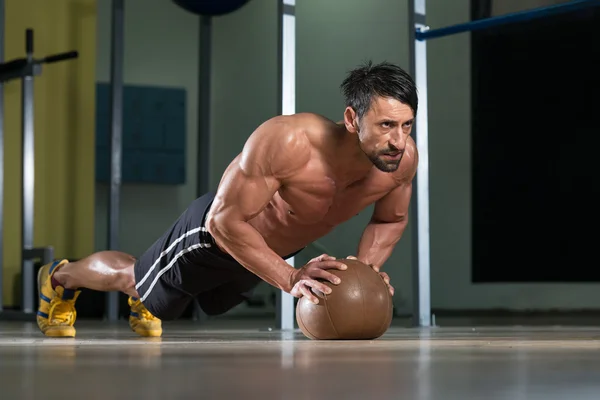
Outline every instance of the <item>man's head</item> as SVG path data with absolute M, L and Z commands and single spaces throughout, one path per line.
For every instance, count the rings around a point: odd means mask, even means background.
M 417 113 L 418 99 L 415 83 L 408 73 L 397 66 L 386 62 L 374 65 L 370 62 L 351 71 L 342 83 L 341 88 L 345 98 L 346 109 L 344 113 L 344 121 L 348 131 L 356 133 L 362 150 L 378 169 L 385 172 L 393 172 L 398 168 Z

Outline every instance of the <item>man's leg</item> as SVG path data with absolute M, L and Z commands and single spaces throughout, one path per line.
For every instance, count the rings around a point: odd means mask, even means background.
M 37 315 L 38 326 L 45 335 L 55 337 L 75 337 L 74 325 L 76 317 L 75 303 L 80 293 L 81 289 L 85 288 L 100 291 L 118 291 L 126 293 L 134 298 L 138 297 L 135 287 L 134 266 L 136 259 L 128 254 L 116 251 L 101 251 L 75 262 L 69 262 L 65 260 L 57 261 L 42 267 L 38 273 L 38 289 L 40 297 L 40 303 Z
M 72 289 L 85 288 L 98 291 L 120 291 L 134 297 L 139 297 L 135 287 L 134 266 L 136 258 L 131 255 L 122 252 L 114 251 L 102 251 L 93 254 L 81 260 L 64 264 L 57 268 L 53 275 L 56 282 L 66 289 Z
M 44 334 L 50 336 L 73 337 L 75 333 L 74 324 L 76 315 L 75 302 L 82 288 L 102 291 L 119 291 L 128 294 L 131 310 L 129 321 L 132 330 L 143 336 L 158 336 L 162 334 L 161 320 L 175 319 L 181 314 L 191 299 L 191 295 L 219 285 L 224 278 L 213 276 L 211 269 L 198 268 L 197 261 L 204 258 L 204 250 L 212 247 L 203 224 L 205 212 L 213 198 L 213 194 L 207 194 L 195 200 L 180 216 L 164 234 L 137 259 L 128 254 L 115 251 L 104 251 L 96 253 L 76 262 L 71 263 L 65 260 L 44 266 L 38 275 L 38 282 L 40 297 L 40 306 L 38 312 L 38 325 Z

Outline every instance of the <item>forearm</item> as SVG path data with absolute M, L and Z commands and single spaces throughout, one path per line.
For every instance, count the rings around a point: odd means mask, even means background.
M 380 222 L 371 220 L 365 229 L 361 237 L 358 248 L 357 257 L 360 261 L 366 264 L 371 265 L 378 271 L 391 255 L 395 246 L 402 236 L 407 225 L 407 220 L 392 223 Z
M 292 276 L 295 270 L 268 246 L 261 235 L 249 223 L 242 221 L 223 221 L 224 218 L 214 217 L 207 227 L 217 244 L 221 247 L 230 255 L 244 267 L 268 283 L 279 289 L 286 291 L 291 290 Z

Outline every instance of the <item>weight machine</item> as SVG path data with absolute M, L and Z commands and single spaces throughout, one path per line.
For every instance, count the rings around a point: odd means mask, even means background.
M 0 164 L 0 219 L 0 319 L 33 320 L 35 315 L 35 271 L 34 264 L 35 260 L 40 260 L 43 265 L 54 260 L 54 250 L 52 246 L 34 247 L 33 239 L 34 235 L 34 184 L 35 180 L 34 171 L 34 138 L 34 94 L 33 89 L 34 77 L 40 75 L 42 71 L 42 65 L 78 58 L 78 52 L 73 51 L 52 55 L 39 59 L 34 58 L 34 38 L 32 29 L 27 29 L 25 35 L 25 57 L 2 63 L 4 50 L 2 44 L 0 48 Z M 16 312 L 3 309 L 3 233 L 4 157 L 4 104 L 4 83 L 20 78 L 22 87 L 22 175 L 21 210 L 22 234 L 21 268 L 22 280 L 21 310 Z M 0 32 L 4 33 L 4 5 L 1 1 L 0 8 Z

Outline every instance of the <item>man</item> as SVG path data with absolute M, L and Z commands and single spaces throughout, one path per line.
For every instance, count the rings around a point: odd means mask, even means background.
M 178 318 L 194 297 L 208 315 L 222 314 L 247 298 L 247 294 L 262 280 L 296 297 L 305 296 L 318 303 L 312 288 L 328 294 L 330 290 L 320 279 L 339 285 L 338 278 L 327 270 L 347 268 L 343 263 L 326 254 L 295 270 L 285 260 L 374 202 L 374 212 L 361 237 L 355 257 L 379 271 L 405 230 L 413 180 L 418 162 L 416 146 L 410 135 L 417 110 L 418 99 L 414 82 L 405 71 L 389 63 L 375 65 L 369 63 L 350 72 L 341 85 L 346 104 L 343 121 L 336 123 L 318 115 L 306 113 L 289 116 L 277 116 L 265 122 L 251 134 L 240 153 L 226 169 L 215 195 L 207 194 L 195 200 L 170 228 L 139 259 L 118 251 L 101 251 L 76 262 L 58 261 L 43 267 L 38 276 L 40 303 L 37 319 L 41 331 L 49 337 L 75 337 L 75 302 L 82 288 L 103 291 L 120 291 L 129 295 L 130 315 L 129 320 L 132 330 L 142 336 L 161 336 L 161 321 Z M 387 274 L 380 272 L 394 295 Z

